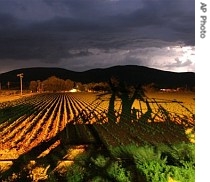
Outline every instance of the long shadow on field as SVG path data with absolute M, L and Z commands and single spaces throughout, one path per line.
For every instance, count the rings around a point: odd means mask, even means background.
M 158 120 L 166 122 L 174 121 L 176 116 L 177 121 L 179 120 L 180 124 L 187 126 L 194 126 L 194 123 L 188 120 L 186 116 L 173 113 L 174 115 L 165 109 L 161 104 L 172 104 L 176 104 L 180 106 L 193 117 L 189 119 L 194 121 L 194 114 L 187 108 L 182 104 L 184 103 L 174 100 L 164 100 L 158 99 L 158 101 L 154 98 L 151 99 L 147 97 L 143 88 L 139 85 L 130 85 L 122 81 L 115 79 L 117 78 L 113 78 L 109 80 L 110 92 L 97 95 L 99 100 L 103 101 L 105 96 L 109 95 L 108 111 L 104 110 L 109 122 L 126 122 L 130 123 L 130 121 L 149 122 L 154 122 Z M 132 106 L 135 100 L 139 101 L 140 108 L 138 109 Z M 116 108 L 115 104 L 117 99 L 120 104 L 120 109 Z M 143 111 L 141 107 L 142 102 L 146 106 Z M 151 105 L 156 107 L 158 110 L 152 109 L 155 107 L 151 107 Z
M 124 141 L 124 139 L 130 137 L 129 139 L 132 140 L 136 138 L 134 142 L 139 141 L 138 143 L 152 144 L 160 142 L 166 143 L 170 144 L 184 141 L 185 142 L 189 142 L 189 136 L 185 133 L 187 128 L 194 128 L 194 115 L 188 109 L 184 107 L 183 103 L 175 100 L 171 100 L 151 99 L 147 97 L 143 98 L 144 95 L 142 89 L 138 90 L 138 86 L 134 89 L 133 94 L 130 99 L 128 92 L 132 92 L 124 87 L 126 86 L 122 84 L 121 86 L 116 85 L 112 85 L 112 91 L 113 92 L 109 93 L 110 97 L 107 116 L 110 124 L 105 126 L 107 130 L 111 133 L 115 134 L 118 138 L 122 140 L 122 143 L 129 143 Z M 164 104 L 181 105 L 191 117 L 183 114 L 181 115 L 178 113 L 172 113 L 162 106 Z M 116 111 L 115 103 L 116 99 L 119 94 L 121 95 L 120 100 L 118 98 L 118 101 L 122 107 L 128 103 L 126 102 L 132 103 L 134 102 L 130 100 L 135 98 L 135 99 L 139 100 L 139 105 L 141 106 L 138 109 L 134 107 L 132 109 L 130 104 L 125 110 L 121 109 Z M 100 94 L 98 98 L 99 99 L 103 100 L 104 94 L 102 94 L 100 98 Z M 141 107 L 144 104 L 144 108 Z M 117 88 L 120 87 L 120 89 Z
M 99 138 L 97 132 L 93 129 L 92 125 L 85 125 L 86 128 L 83 127 L 85 126 L 80 124 L 76 125 L 72 124 L 73 123 L 68 123 L 65 128 L 61 131 L 54 137 L 52 138 L 48 141 L 40 143 L 40 144 L 32 149 L 28 152 L 20 156 L 15 160 L 13 162 L 12 166 L 6 171 L 1 174 L 0 175 L 0 180 L 12 181 L 12 174 L 18 174 L 18 179 L 22 181 L 33 181 L 33 179 L 29 176 L 30 172 L 28 166 L 30 162 L 31 161 L 35 160 L 36 162 L 36 166 L 42 165 L 45 169 L 48 165 L 47 173 L 49 173 L 55 169 L 59 161 L 61 161 L 67 154 L 67 150 L 66 146 L 69 145 L 87 145 L 92 144 L 96 146 L 97 147 L 103 147 L 102 143 Z M 86 134 L 84 129 L 89 130 L 93 134 L 94 142 L 93 140 L 89 141 L 87 140 L 87 136 L 82 136 L 82 133 Z M 48 150 L 51 147 L 58 141 L 60 141 L 60 143 L 50 150 L 50 152 L 42 157 L 39 156 L 44 153 L 43 152 Z M 60 177 L 62 176 L 56 176 L 61 180 L 65 180 Z
M 13 172 L 14 173 L 20 174 L 20 179 L 23 180 L 28 180 L 28 176 L 27 178 L 28 173 L 25 170 L 24 172 L 26 165 L 30 162 L 28 161 L 33 160 L 37 158 L 42 152 L 46 150 L 60 138 L 59 133 L 58 135 L 54 137 L 47 142 L 43 142 L 39 144 L 39 145 L 35 147 L 27 153 L 19 156 L 18 159 L 14 160 L 12 165 L 8 170 L 1 174 L 0 178 L 2 181 L 7 179 L 12 176 Z

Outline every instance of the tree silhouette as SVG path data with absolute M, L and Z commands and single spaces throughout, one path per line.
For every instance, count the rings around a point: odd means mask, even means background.
M 108 120 L 109 122 L 116 121 L 115 111 L 114 107 L 114 103 L 117 91 L 117 86 L 118 82 L 117 79 L 113 78 L 112 77 L 109 81 L 109 83 L 112 93 L 109 101 L 108 112 Z
M 37 92 L 38 84 L 38 82 L 36 81 L 31 81 L 29 85 L 29 89 L 33 92 Z
M 137 98 L 144 101 L 145 94 L 143 89 L 140 84 L 133 86 L 134 85 L 129 85 L 123 81 L 119 81 L 119 80 L 115 78 L 111 78 L 109 82 L 109 83 L 112 93 L 110 100 L 109 105 L 108 117 L 111 117 L 112 121 L 114 116 L 113 112 L 114 114 L 114 100 L 116 96 L 120 98 L 121 99 L 122 107 L 120 119 L 120 121 L 126 122 L 124 121 L 131 121 L 132 118 L 131 109 L 134 102 Z

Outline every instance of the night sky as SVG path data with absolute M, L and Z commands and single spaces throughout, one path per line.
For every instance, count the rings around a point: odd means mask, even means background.
M 195 71 L 195 0 L 0 0 L 0 73 L 16 69 L 28 67 L 58 67 L 76 71 L 83 71 L 94 68 L 105 68 L 117 65 L 137 65 L 146 66 L 159 69 L 178 72 Z

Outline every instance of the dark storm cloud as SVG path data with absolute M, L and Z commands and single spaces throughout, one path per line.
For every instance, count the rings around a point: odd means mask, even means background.
M 66 50 L 66 49 L 62 44 L 61 40 L 57 40 L 53 37 L 52 36 L 43 34 L 30 32 L 26 32 L 20 30 L 16 31 L 15 30 L 12 34 L 5 32 L 4 32 L 3 36 L 1 33 L 0 40 L 0 58 L 5 59 L 36 59 L 57 59 L 61 57 L 65 57 L 67 55 Z
M 7 59 L 13 59 L 17 61 L 22 60 L 29 60 L 36 59 L 46 63 L 58 63 L 65 59 L 73 63 L 73 58 L 82 57 L 87 57 L 91 55 L 90 48 L 97 48 L 108 52 L 113 49 L 133 49 L 141 47 L 159 47 L 164 46 L 160 41 L 176 42 L 180 42 L 187 45 L 194 45 L 194 32 L 195 26 L 194 19 L 195 15 L 194 10 L 195 3 L 194 0 L 179 0 L 175 1 L 163 0 L 98 0 L 63 0 L 59 1 L 51 0 L 31 0 L 33 1 L 20 0 L 15 2 L 11 0 L 6 1 L 0 1 L 0 63 Z
M 12 16 L 13 15 L 5 14 L 1 14 L 0 12 L 0 23 L 1 21 L 0 31 L 3 30 L 11 30 L 17 27 L 17 19 Z
M 155 1 L 143 0 L 143 7 L 138 9 L 133 12 L 129 14 L 122 14 L 117 16 L 113 16 L 110 21 L 119 26 L 123 28 L 130 28 L 143 29 L 146 31 L 140 31 L 142 37 L 148 37 L 164 39 L 171 41 L 181 40 L 188 44 L 194 45 L 195 23 L 195 12 L 194 14 L 195 3 L 193 0 L 175 1 L 169 1 L 163 0 Z M 161 33 L 157 32 L 161 29 Z M 153 35 L 156 34 L 156 37 Z M 170 39 L 166 37 L 170 37 Z

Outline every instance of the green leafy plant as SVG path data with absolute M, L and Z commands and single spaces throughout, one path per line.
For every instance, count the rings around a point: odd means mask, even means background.
M 67 173 L 66 177 L 68 182 L 79 182 L 83 180 L 84 179 L 85 171 L 84 173 L 84 168 L 76 164 L 71 166 L 67 169 Z
M 185 182 L 186 180 L 192 182 L 194 179 L 195 172 L 194 163 L 194 144 L 188 143 L 180 143 L 172 145 L 160 144 L 156 145 L 158 146 L 147 145 L 139 147 L 134 145 L 123 146 L 112 148 L 111 153 L 116 157 L 129 159 L 134 162 L 138 174 L 146 179 L 146 181 L 161 182 L 166 182 L 172 178 L 172 179 Z
M 126 169 L 122 167 L 122 165 L 120 161 L 115 161 L 117 162 L 113 162 L 109 167 L 107 170 L 108 175 L 116 181 L 121 182 L 127 182 L 131 181 L 131 179 L 130 172 L 128 171 L 126 171 Z
M 103 166 L 104 168 L 107 163 L 109 159 L 109 158 L 104 157 L 104 156 L 100 154 L 94 159 L 92 156 L 91 160 L 94 164 L 95 165 L 101 168 L 102 168 Z

